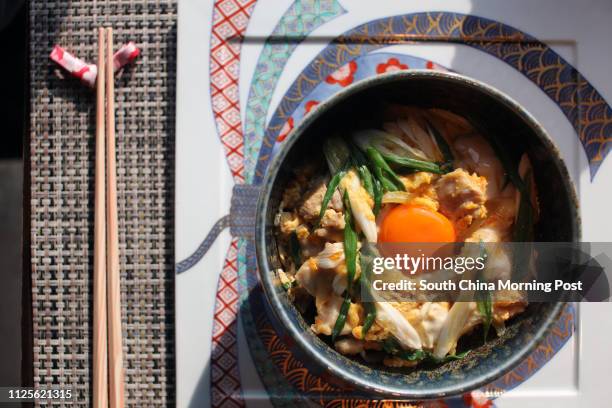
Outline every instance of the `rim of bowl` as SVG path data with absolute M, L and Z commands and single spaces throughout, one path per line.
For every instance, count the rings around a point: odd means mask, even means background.
M 478 388 L 491 382 L 510 371 L 535 349 L 539 340 L 545 336 L 561 312 L 564 303 L 557 302 L 548 317 L 521 350 L 507 359 L 494 370 L 470 380 L 459 381 L 456 386 L 444 386 L 434 391 L 400 388 L 381 383 L 375 383 L 365 377 L 360 377 L 350 374 L 331 360 L 320 354 L 312 343 L 302 335 L 302 328 L 294 324 L 287 314 L 292 312 L 284 307 L 271 279 L 266 240 L 266 210 L 272 188 L 275 184 L 278 172 L 288 153 L 299 138 L 329 107 L 337 105 L 359 91 L 388 82 L 399 80 L 440 79 L 468 86 L 491 96 L 519 115 L 524 122 L 531 128 L 552 156 L 557 167 L 562 174 L 564 186 L 568 193 L 574 220 L 572 235 L 575 241 L 579 241 L 581 236 L 581 226 L 577 196 L 568 171 L 557 147 L 539 122 L 517 102 L 506 94 L 483 82 L 457 73 L 416 69 L 405 71 L 399 71 L 368 78 L 344 88 L 324 101 L 295 128 L 287 138 L 284 145 L 272 159 L 267 168 L 257 205 L 255 242 L 257 262 L 265 296 L 275 316 L 296 344 L 321 367 L 326 367 L 330 375 L 347 384 L 353 385 L 361 390 L 376 396 L 389 395 L 402 398 L 427 399 L 457 395 Z

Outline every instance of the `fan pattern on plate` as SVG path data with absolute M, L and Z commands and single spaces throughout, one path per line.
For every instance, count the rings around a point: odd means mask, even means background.
M 363 24 L 342 34 L 321 51 L 295 81 L 274 114 L 265 136 L 256 169 L 254 183 L 261 183 L 276 138 L 303 95 L 309 94 L 316 85 L 327 78 L 330 74 L 354 59 L 386 46 L 412 41 L 420 42 L 435 41 L 461 43 L 495 56 L 516 69 L 541 89 L 556 103 L 575 129 L 588 159 L 591 177 L 595 176 L 602 162 L 609 152 L 612 135 L 612 108 L 587 80 L 571 65 L 549 47 L 533 37 L 505 24 L 476 16 L 442 12 L 428 12 L 388 17 Z

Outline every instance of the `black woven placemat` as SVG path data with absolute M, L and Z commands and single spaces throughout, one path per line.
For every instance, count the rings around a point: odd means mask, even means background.
M 127 403 L 135 408 L 174 405 L 174 278 L 173 232 L 175 84 L 176 62 L 176 2 L 172 0 L 44 1 L 30 0 L 30 166 L 31 190 L 30 237 L 32 284 L 33 379 L 35 387 L 58 386 L 71 389 L 76 396 L 72 403 L 82 406 L 90 406 L 92 354 L 92 267 L 95 94 L 75 80 L 59 78 L 48 56 L 54 44 L 59 44 L 88 61 L 95 62 L 96 28 L 101 25 L 114 27 L 116 46 L 131 39 L 143 50 L 136 63 L 118 77 L 116 83 L 116 107 L 118 198 L 122 284 L 121 289 Z

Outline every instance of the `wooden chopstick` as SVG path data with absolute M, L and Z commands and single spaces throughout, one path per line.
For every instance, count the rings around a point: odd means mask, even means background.
M 106 35 L 106 113 L 107 187 L 107 284 L 108 308 L 109 360 L 109 399 L 111 408 L 122 408 L 124 404 L 124 378 L 122 344 L 121 315 L 120 281 L 119 262 L 118 229 L 117 193 L 116 178 L 115 127 L 114 88 L 113 43 L 113 35 L 112 28 L 106 28 Z M 103 74 L 99 70 L 99 75 Z
M 95 170 L 94 236 L 94 331 L 93 386 L 93 408 L 106 408 L 108 404 L 107 327 L 106 268 L 106 253 L 105 182 L 105 94 L 105 80 L 104 75 L 98 74 L 97 79 L 96 108 L 96 137 Z M 98 28 L 98 59 L 97 63 L 98 73 L 102 73 L 104 68 L 104 28 Z

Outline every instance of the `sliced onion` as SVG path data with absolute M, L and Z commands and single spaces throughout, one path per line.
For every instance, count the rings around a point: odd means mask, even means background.
M 399 127 L 404 133 L 425 155 L 425 159 L 429 161 L 441 161 L 441 154 L 437 146 L 437 144 L 430 133 L 423 129 L 413 117 L 410 117 L 405 119 L 398 119 L 397 123 Z
M 443 127 L 448 130 L 452 130 L 452 134 L 455 136 L 460 135 L 464 135 L 473 132 L 474 130 L 470 123 L 464 118 L 450 111 L 434 108 L 427 110 L 427 115 L 434 125 L 439 125 L 439 127 Z
M 418 197 L 416 195 L 405 191 L 391 191 L 393 192 L 388 192 L 383 195 L 382 200 L 382 204 L 389 204 L 393 203 L 398 204 L 402 204 L 407 203 L 413 200 Z
M 373 129 L 367 129 L 353 133 L 353 140 L 364 152 L 369 147 L 373 147 L 380 151 L 383 154 L 393 154 L 401 156 L 423 160 L 429 160 L 425 154 L 420 149 L 412 147 L 403 141 L 400 137 L 393 135 L 381 130 Z
M 456 345 L 468 320 L 468 318 L 474 306 L 473 307 L 474 302 L 455 302 L 449 311 L 441 330 L 438 340 L 433 353 L 435 357 L 440 359 L 446 356 Z
M 364 234 L 368 242 L 377 242 L 377 230 L 375 217 L 370 205 L 371 201 L 369 196 L 362 187 L 358 177 L 354 170 L 350 170 L 339 184 L 342 191 L 347 191 L 353 217 L 357 225 Z
M 391 333 L 398 341 L 403 348 L 418 350 L 422 348 L 421 338 L 416 330 L 400 312 L 390 304 L 386 302 L 376 302 L 376 308 L 377 312 L 376 317 L 376 322 L 382 327 Z

